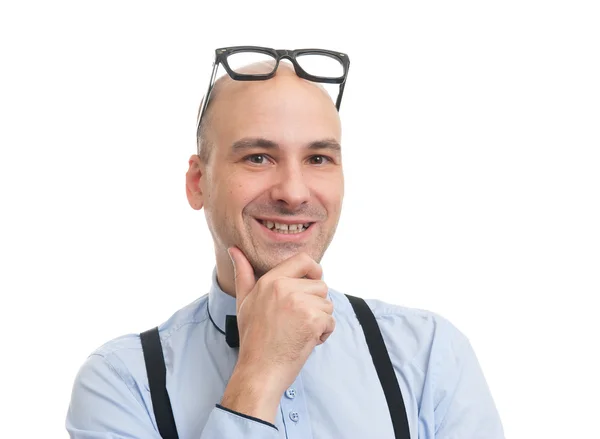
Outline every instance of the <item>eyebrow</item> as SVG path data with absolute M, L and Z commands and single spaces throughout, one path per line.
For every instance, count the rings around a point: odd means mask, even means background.
M 255 148 L 260 148 L 270 150 L 276 150 L 281 148 L 276 142 L 260 137 L 252 138 L 243 138 L 233 143 L 232 150 L 234 153 Z M 337 152 L 341 152 L 341 146 L 338 141 L 332 138 L 331 138 L 310 142 L 307 147 L 311 150 L 319 150 L 328 149 Z

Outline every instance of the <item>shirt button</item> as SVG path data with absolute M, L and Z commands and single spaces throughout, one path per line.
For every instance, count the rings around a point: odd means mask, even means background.
M 294 399 L 296 395 L 296 393 L 295 389 L 291 388 L 287 390 L 286 389 L 285 395 L 290 399 Z
M 293 411 L 289 413 L 290 419 L 295 422 L 298 422 L 299 418 L 299 416 L 297 412 Z

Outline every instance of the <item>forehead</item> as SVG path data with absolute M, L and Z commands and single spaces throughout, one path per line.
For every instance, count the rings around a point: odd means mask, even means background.
M 327 92 L 316 84 L 287 74 L 264 81 L 229 81 L 223 84 L 214 103 L 212 118 L 212 128 L 215 144 L 221 149 L 244 137 L 262 137 L 273 141 L 283 146 L 303 145 L 325 138 L 341 141 L 341 126 L 338 113 L 333 102 Z

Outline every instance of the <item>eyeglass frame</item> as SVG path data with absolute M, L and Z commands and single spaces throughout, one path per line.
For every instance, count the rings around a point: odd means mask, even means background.
M 208 105 L 210 99 L 210 95 L 214 86 L 216 73 L 219 64 L 223 65 L 227 73 L 233 80 L 242 81 L 250 81 L 267 80 L 274 77 L 278 69 L 279 63 L 282 59 L 287 59 L 291 62 L 298 77 L 315 82 L 340 85 L 335 105 L 338 112 L 340 108 L 350 63 L 349 57 L 345 53 L 321 49 L 278 50 L 259 46 L 234 46 L 226 48 L 219 48 L 215 50 L 215 60 L 213 63 L 213 69 L 207 92 L 197 119 L 197 135 L 199 130 L 203 115 Z M 267 74 L 250 74 L 236 73 L 229 65 L 227 61 L 227 57 L 236 53 L 247 51 L 252 51 L 266 54 L 273 57 L 276 62 L 273 71 Z M 343 70 L 342 76 L 336 78 L 324 77 L 309 74 L 303 69 L 297 61 L 295 57 L 308 54 L 317 54 L 331 57 L 337 60 L 342 64 Z

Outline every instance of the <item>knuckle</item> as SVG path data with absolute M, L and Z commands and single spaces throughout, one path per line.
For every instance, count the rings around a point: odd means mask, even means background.
M 324 281 L 320 280 L 316 281 L 314 281 L 315 283 L 313 288 L 314 294 L 324 299 L 328 298 L 327 297 L 327 294 L 329 290 L 328 286 L 326 285 Z
M 334 317 L 333 316 L 329 316 L 330 325 L 333 330 L 336 326 L 336 321 Z
M 265 286 L 268 283 L 266 277 L 264 276 L 262 277 L 260 277 L 256 282 L 256 286 L 261 287 L 261 288 Z
M 321 333 L 324 325 L 325 323 L 324 317 L 322 312 L 318 311 L 313 311 L 312 313 L 311 311 L 310 322 L 311 326 L 313 329 L 315 333 Z
M 328 290 L 329 290 L 328 285 L 322 280 L 317 281 L 319 282 L 320 291 L 324 293 L 325 294 L 327 294 Z
M 328 300 L 325 306 L 327 314 L 333 314 L 334 308 L 334 306 L 332 302 Z
M 295 294 L 290 294 L 289 299 L 291 308 L 294 309 L 298 309 L 305 313 L 310 314 L 310 310 L 303 306 L 303 295 L 298 293 Z
M 271 285 L 273 294 L 277 297 L 279 298 L 283 296 L 285 294 L 286 290 L 286 279 L 284 278 L 278 278 L 274 280 L 273 281 Z

